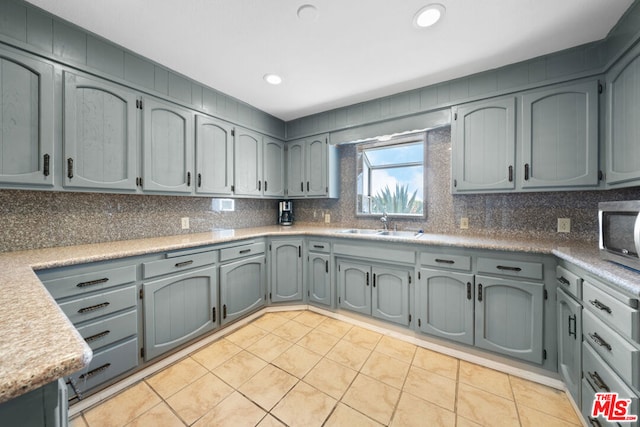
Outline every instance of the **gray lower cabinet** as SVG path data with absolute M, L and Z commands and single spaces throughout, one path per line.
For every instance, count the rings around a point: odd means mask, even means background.
M 139 102 L 135 93 L 124 88 L 95 78 L 91 78 L 64 71 L 64 136 L 63 141 L 64 159 L 64 187 L 128 190 L 136 191 L 137 186 L 136 180 L 138 167 L 137 120 L 137 106 Z
M 194 115 L 191 111 L 170 103 L 148 97 L 143 99 L 143 133 L 142 154 L 143 159 L 142 180 L 143 191 L 181 193 L 191 193 L 195 182 L 193 174 L 194 158 Z
M 144 352 L 145 360 L 150 360 L 186 342 L 214 329 L 218 325 L 217 312 L 217 269 L 214 265 L 203 268 L 192 270 L 160 279 L 143 283 L 144 331 Z
M 375 265 L 347 260 L 338 260 L 338 303 L 339 307 L 364 314 L 370 315 L 376 318 L 408 326 L 410 322 L 409 301 L 409 285 L 411 281 L 411 271 L 405 268 Z
M 235 130 L 234 161 L 234 189 L 236 195 L 247 196 L 261 196 L 263 191 L 263 136 L 253 131 L 237 127 Z
M 415 303 L 418 329 L 422 332 L 446 338 L 473 346 L 474 340 L 474 274 L 421 268 L 419 272 L 419 278 L 416 286 Z
M 606 151 L 606 179 L 607 185 L 617 187 L 626 187 L 640 185 L 640 146 L 638 142 L 640 135 L 640 46 L 638 44 L 628 53 L 608 72 L 606 85 L 607 99 L 607 116 L 606 120 L 607 125 L 605 145 Z
M 310 240 L 308 244 L 307 267 L 307 294 L 309 302 L 327 307 L 333 307 L 333 297 L 331 276 L 332 266 L 330 251 L 330 242 Z
M 482 275 L 476 275 L 475 310 L 475 346 L 520 359 L 540 364 L 543 362 L 544 288 L 543 283 L 528 282 Z
M 54 68 L 50 64 L 3 49 L 0 54 L 0 184 L 7 184 L 11 187 L 17 185 L 28 187 L 34 186 L 40 188 L 54 186 L 54 151 Z
M 64 380 L 60 379 L 6 402 L 0 404 L 0 425 L 4 426 L 35 427 L 66 427 L 69 425 L 68 416 L 67 389 Z
M 258 309 L 266 304 L 266 257 L 264 253 L 264 242 L 221 250 L 221 262 L 225 256 L 225 251 L 233 251 L 238 255 L 233 257 L 233 261 L 223 263 L 220 267 L 220 306 L 222 311 L 220 320 L 223 325 L 243 317 Z
M 270 288 L 269 295 L 271 302 L 281 302 L 302 301 L 304 296 L 303 289 L 303 273 L 302 250 L 303 243 L 301 239 L 293 239 L 291 240 L 272 240 L 269 245 L 270 255 Z
M 558 288 L 557 293 L 557 317 L 558 357 L 558 370 L 568 390 L 571 394 L 575 402 L 581 402 L 582 354 L 582 305 L 563 290 Z

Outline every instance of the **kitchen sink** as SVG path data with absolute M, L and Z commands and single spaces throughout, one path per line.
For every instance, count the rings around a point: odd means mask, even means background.
M 384 237 L 393 237 L 412 238 L 416 238 L 420 237 L 424 233 L 421 231 L 408 231 L 386 230 L 364 229 L 347 229 L 336 232 L 343 234 L 356 234 L 377 236 Z

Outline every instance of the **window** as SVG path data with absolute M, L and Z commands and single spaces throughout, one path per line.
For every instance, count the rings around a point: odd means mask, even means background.
M 426 137 L 424 132 L 414 134 L 398 136 L 385 141 L 379 140 L 372 142 L 360 144 L 357 148 L 357 215 L 381 215 L 385 213 L 396 216 L 424 216 L 424 174 Z

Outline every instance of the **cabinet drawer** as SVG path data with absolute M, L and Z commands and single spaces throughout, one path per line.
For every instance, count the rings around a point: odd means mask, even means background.
M 584 340 L 589 343 L 604 360 L 619 373 L 622 378 L 636 388 L 640 387 L 640 351 L 621 336 L 595 317 L 595 315 L 587 310 L 583 310 L 583 326 Z
M 216 251 L 205 252 L 197 253 L 155 261 L 147 262 L 143 263 L 143 278 L 145 279 L 171 273 L 180 272 L 189 269 L 206 265 L 213 264 L 216 262 Z
M 74 324 L 110 314 L 131 307 L 136 306 L 136 286 L 132 285 L 127 287 L 99 294 L 73 300 L 59 304 L 61 309 Z
M 561 288 L 572 295 L 578 298 L 582 298 L 582 287 L 583 279 L 577 275 L 564 268 L 561 266 L 556 266 L 556 278 L 560 288 Z
M 254 243 L 237 246 L 220 250 L 220 261 L 222 262 L 257 254 L 265 252 L 265 246 L 264 242 L 257 242 L 259 243 Z
M 457 270 L 470 271 L 471 267 L 471 257 L 463 255 L 453 255 L 445 254 L 425 253 L 424 252 L 420 254 L 420 265 L 431 266 L 439 268 L 453 269 Z
M 610 290 L 606 292 L 599 288 L 589 281 L 585 280 L 583 288 L 583 298 L 584 306 L 589 308 L 599 318 L 608 323 L 619 331 L 624 336 L 636 342 L 640 342 L 640 314 L 638 310 L 629 306 L 620 300 L 615 298 L 611 293 L 616 291 Z
M 44 281 L 45 286 L 55 300 L 84 293 L 109 288 L 115 286 L 136 281 L 136 265 L 122 267 L 102 270 L 50 280 Z
M 592 348 L 587 344 L 583 342 L 583 373 L 582 396 L 582 411 L 586 419 L 590 415 L 593 404 L 595 393 L 614 392 L 619 393 L 619 398 L 632 399 L 630 414 L 638 414 L 638 397 Z
M 137 311 L 134 309 L 125 313 L 117 314 L 109 317 L 85 324 L 76 328 L 80 334 L 94 351 L 100 348 L 133 335 L 137 335 Z
M 309 241 L 309 248 L 308 246 L 309 251 L 316 252 L 321 252 L 326 253 L 330 252 L 330 245 L 328 242 L 316 241 Z
M 95 353 L 92 360 L 88 366 L 84 369 L 71 375 L 70 377 L 81 392 L 86 391 L 119 375 L 137 366 L 138 364 L 138 342 L 136 336 L 129 340 Z M 74 396 L 73 389 L 69 389 L 69 397 Z
M 534 279 L 543 279 L 543 267 L 542 263 L 521 261 L 495 259 L 479 257 L 478 260 L 478 273 L 487 273 L 495 275 L 500 275 Z

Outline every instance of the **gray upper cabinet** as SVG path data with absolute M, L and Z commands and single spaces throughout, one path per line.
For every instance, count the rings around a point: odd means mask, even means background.
M 53 79 L 53 65 L 6 51 L 1 51 L 0 59 L 0 183 L 30 186 L 46 186 L 50 187 L 54 185 L 54 108 Z
M 196 115 L 196 193 L 200 194 L 223 195 L 232 195 L 234 156 L 234 147 L 233 126 L 225 122 L 200 115 Z
M 65 162 L 64 187 L 130 190 L 136 191 L 136 174 L 138 165 L 137 150 L 136 104 L 139 102 L 134 93 L 121 87 L 101 80 L 84 77 L 65 71 L 64 76 L 64 132 L 63 145 Z
M 528 92 L 522 96 L 522 148 L 518 182 L 523 189 L 531 189 L 573 187 L 597 187 L 599 182 L 598 173 L 598 80 L 561 85 L 547 89 Z
M 337 198 L 339 194 L 339 177 L 337 153 L 336 147 L 329 144 L 328 133 L 318 136 L 287 143 L 287 196 L 291 198 L 313 197 L 322 198 Z
M 266 136 L 264 137 L 263 179 L 263 192 L 264 196 L 279 197 L 283 197 L 285 192 L 285 175 L 284 171 L 285 165 L 285 146 L 283 142 Z
M 640 46 L 636 46 L 633 50 L 618 63 L 607 75 L 607 107 L 606 158 L 606 184 L 617 187 L 640 186 Z
M 515 117 L 516 101 L 515 97 L 506 97 L 468 104 L 453 108 L 452 135 L 452 193 L 502 191 L 513 190 L 515 186 L 514 174 L 516 133 L 515 128 Z
M 235 194 L 245 196 L 258 196 L 262 195 L 263 157 L 263 146 L 262 135 L 242 128 L 236 128 L 235 133 L 235 159 L 234 163 L 235 183 Z
M 164 102 L 155 99 L 145 98 L 143 102 L 143 180 L 142 184 L 144 191 L 153 191 L 183 193 L 191 193 L 194 182 L 193 170 L 194 156 L 194 124 L 193 113 L 189 110 Z

